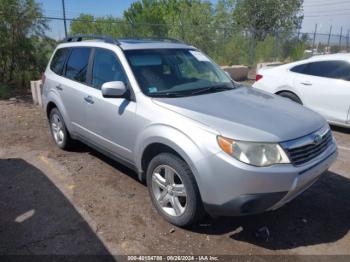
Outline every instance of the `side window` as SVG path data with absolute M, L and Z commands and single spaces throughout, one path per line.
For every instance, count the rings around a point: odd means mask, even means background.
M 308 74 L 308 67 L 309 63 L 304 64 L 298 65 L 290 69 L 290 71 L 303 74 Z
M 61 48 L 56 51 L 50 65 L 50 69 L 54 72 L 59 75 L 62 75 L 64 66 L 66 59 L 69 54 L 69 49 L 67 48 Z
M 86 81 L 89 58 L 91 48 L 85 48 L 81 47 L 83 48 L 73 48 L 71 52 L 71 54 L 67 62 L 65 76 L 70 79 L 83 83 L 87 82 Z
M 127 79 L 123 70 L 122 66 L 114 53 L 108 50 L 96 48 L 95 53 L 92 71 L 92 86 L 97 89 L 101 89 L 101 87 L 104 83 L 112 81 L 123 81 L 126 85 Z
M 325 77 L 331 77 L 333 71 L 336 69 L 337 63 L 336 61 L 319 61 L 321 62 L 316 62 L 310 63 L 309 74 L 314 76 Z
M 293 67 L 290 71 L 294 72 L 310 75 L 321 77 L 331 78 L 336 79 L 341 79 L 350 81 L 350 65 L 348 62 L 344 61 L 319 61 L 317 62 L 313 62 Z
M 315 76 L 331 78 L 336 79 L 340 79 L 349 80 L 350 78 L 350 64 L 344 61 L 321 61 L 319 62 L 315 62 L 310 64 L 310 74 Z
M 350 81 L 350 65 L 348 62 L 344 61 L 333 61 L 333 65 L 332 70 L 331 69 L 328 73 L 328 77 L 334 78 L 337 79 L 341 79 L 345 80 Z

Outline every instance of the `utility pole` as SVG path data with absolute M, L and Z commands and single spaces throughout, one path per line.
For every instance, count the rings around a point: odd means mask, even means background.
M 314 53 L 315 41 L 316 40 L 317 26 L 318 26 L 316 22 L 315 29 L 313 38 L 312 51 L 312 55 Z
M 65 33 L 65 37 L 67 37 L 67 30 L 66 19 L 65 4 L 65 0 L 62 0 L 63 15 L 64 25 Z
M 342 35 L 343 27 L 341 27 L 340 35 L 339 42 L 339 49 L 341 52 L 341 47 Z
M 331 24 L 330 28 L 328 40 L 327 44 L 327 48 L 330 48 L 330 41 L 332 30 L 332 26 Z
M 350 51 L 349 46 L 349 28 L 347 31 L 347 51 L 349 52 Z

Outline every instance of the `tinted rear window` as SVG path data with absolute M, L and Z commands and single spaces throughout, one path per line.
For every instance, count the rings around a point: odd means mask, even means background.
M 76 81 L 84 83 L 86 82 L 86 78 L 89 59 L 90 52 L 91 48 L 85 48 L 81 47 L 83 48 L 73 48 L 71 52 L 71 54 L 67 62 L 65 75 L 66 77 Z
M 296 66 L 291 69 L 292 72 L 307 74 L 307 70 L 306 72 L 308 65 L 309 64 L 304 64 Z
M 67 48 L 62 48 L 57 50 L 51 62 L 50 69 L 54 72 L 59 75 L 62 75 L 64 66 L 66 59 L 69 54 L 69 49 Z

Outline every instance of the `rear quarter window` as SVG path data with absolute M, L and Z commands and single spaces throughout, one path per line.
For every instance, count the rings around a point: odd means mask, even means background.
M 303 64 L 295 66 L 289 70 L 296 73 L 307 74 L 308 63 L 304 64 Z
M 65 63 L 66 60 L 69 54 L 69 49 L 67 48 L 60 48 L 62 49 L 57 49 L 57 51 L 55 53 L 50 65 L 50 69 L 55 73 L 59 75 L 62 75 Z

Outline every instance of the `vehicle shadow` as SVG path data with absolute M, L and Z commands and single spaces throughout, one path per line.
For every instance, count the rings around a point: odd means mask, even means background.
M 0 159 L 0 255 L 34 255 L 38 254 L 55 255 L 98 255 L 98 260 L 109 261 L 115 261 L 101 241 L 81 215 L 77 212 L 75 208 L 57 187 L 38 169 L 22 159 Z
M 338 240 L 342 238 L 349 232 L 350 226 L 350 207 L 349 203 L 350 195 L 350 180 L 344 177 L 331 172 L 327 172 L 310 188 L 305 192 L 294 200 L 278 210 L 257 215 L 251 216 L 231 218 L 221 218 L 214 220 L 208 218 L 201 224 L 193 226 L 191 230 L 199 233 L 216 235 L 227 234 L 234 240 L 245 242 L 266 248 L 272 250 L 282 250 L 325 243 L 330 243 Z M 263 227 L 267 227 L 270 233 L 270 237 L 256 235 L 257 230 Z
M 105 155 L 91 147 L 88 146 L 79 141 L 74 141 L 74 145 L 73 149 L 70 149 L 70 151 L 78 153 L 87 153 L 99 159 L 107 164 L 112 167 L 116 169 L 123 174 L 124 174 L 135 180 L 140 183 L 141 183 L 139 179 L 138 180 L 138 175 L 134 170 L 123 164 Z

